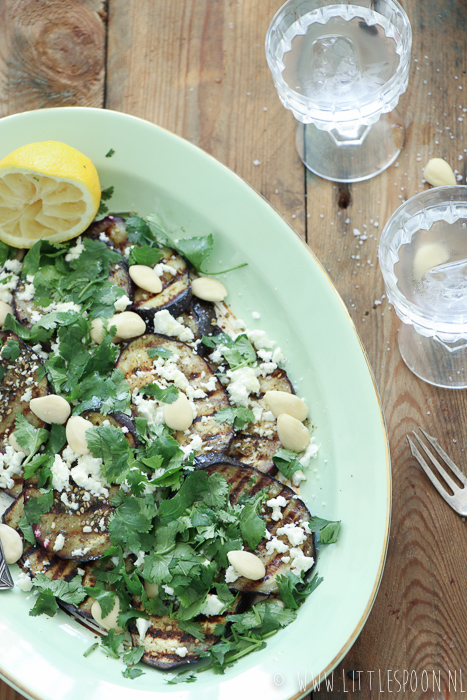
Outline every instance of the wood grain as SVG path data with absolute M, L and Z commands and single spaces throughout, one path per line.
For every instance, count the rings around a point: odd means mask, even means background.
M 208 151 L 255 187 L 285 217 L 316 253 L 347 304 L 372 364 L 386 416 L 392 456 L 393 490 L 392 527 L 386 568 L 374 608 L 357 642 L 335 672 L 333 691 L 315 691 L 315 700 L 354 698 L 370 700 L 396 691 L 406 672 L 419 682 L 416 691 L 406 685 L 404 697 L 424 699 L 449 696 L 449 676 L 463 668 L 467 638 L 466 530 L 464 522 L 445 505 L 411 457 L 405 435 L 419 424 L 439 438 L 454 460 L 466 468 L 464 448 L 467 436 L 466 392 L 439 390 L 416 379 L 403 364 L 397 346 L 399 322 L 387 301 L 377 259 L 377 247 L 383 225 L 400 203 L 428 186 L 422 182 L 422 167 L 431 156 L 444 156 L 465 179 L 465 124 L 467 120 L 466 2 L 451 0 L 403 0 L 413 27 L 414 40 L 409 88 L 399 105 L 407 127 L 406 143 L 398 160 L 385 173 L 369 181 L 349 186 L 330 183 L 306 173 L 294 149 L 294 118 L 280 104 L 264 59 L 264 38 L 268 24 L 281 0 L 112 0 L 64 1 L 3 0 L 0 4 L 0 115 L 36 108 L 74 104 L 103 106 L 143 117 L 174 132 Z M 0 682 L 0 700 L 21 700 L 21 696 Z M 424 670 L 429 683 L 427 692 L 420 685 Z M 451 698 L 460 697 L 451 685 Z

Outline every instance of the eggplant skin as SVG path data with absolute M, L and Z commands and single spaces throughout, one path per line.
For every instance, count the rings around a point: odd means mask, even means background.
M 265 548 L 270 538 L 276 537 L 291 546 L 287 539 L 282 535 L 277 535 L 277 530 L 287 524 L 293 524 L 297 526 L 302 522 L 308 522 L 312 517 L 305 504 L 292 489 L 275 479 L 249 466 L 237 466 L 230 464 L 220 463 L 206 468 L 207 474 L 220 473 L 230 485 L 229 502 L 234 505 L 238 503 L 240 498 L 245 494 L 252 496 L 263 489 L 267 489 L 267 500 L 280 496 L 284 497 L 287 503 L 282 510 L 282 516 L 280 520 L 276 521 L 272 519 L 272 509 L 264 502 L 260 513 L 265 521 L 266 526 L 269 536 L 262 539 L 254 553 L 263 561 L 266 569 L 265 578 L 255 581 L 241 577 L 229 584 L 230 588 L 245 593 L 278 594 L 277 576 L 288 573 L 291 569 L 293 561 L 283 562 L 282 558 L 285 554 L 274 551 L 270 554 Z M 313 534 L 308 534 L 303 543 L 296 546 L 303 551 L 304 556 L 316 558 Z
M 46 425 L 29 409 L 29 401 L 33 398 L 44 396 L 48 393 L 46 376 L 39 383 L 35 380 L 36 372 L 42 365 L 40 358 L 13 333 L 9 331 L 0 331 L 0 340 L 3 346 L 10 341 L 18 342 L 21 352 L 16 360 L 6 360 L 0 357 L 0 364 L 6 371 L 0 385 L 0 444 L 6 445 L 9 435 L 14 429 L 16 416 L 19 412 L 35 427 L 42 427 Z
M 150 293 L 138 287 L 135 287 L 132 310 L 140 314 L 147 323 L 151 322 L 158 311 L 168 310 L 172 316 L 177 317 L 189 308 L 192 298 L 188 267 L 186 260 L 174 250 L 167 248 L 161 248 L 160 252 L 164 255 L 160 262 L 170 267 L 173 271 L 164 271 L 160 278 L 162 285 L 162 291 L 156 294 Z
M 213 303 L 201 300 L 193 297 L 189 308 L 181 314 L 179 320 L 193 332 L 194 340 L 199 340 L 204 336 L 208 336 L 216 334 L 221 331 L 217 326 L 217 316 Z M 197 346 L 197 353 L 205 358 L 212 350 L 212 349 L 200 343 Z

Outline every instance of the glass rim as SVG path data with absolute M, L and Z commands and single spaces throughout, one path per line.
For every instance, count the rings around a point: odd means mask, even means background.
M 340 104 L 338 108 L 331 102 L 317 102 L 290 87 L 282 77 L 283 70 L 278 69 L 277 62 L 273 61 L 273 55 L 270 48 L 271 38 L 276 29 L 280 19 L 288 7 L 298 0 L 286 0 L 273 17 L 268 27 L 265 39 L 265 51 L 267 63 L 276 85 L 279 85 L 282 92 L 292 95 L 295 100 L 305 106 L 312 105 L 312 109 L 323 114 L 323 122 L 326 115 L 339 115 L 339 122 L 354 121 L 355 117 L 345 118 L 345 112 L 356 112 L 355 101 L 350 98 L 346 101 Z M 371 105 L 375 102 L 375 95 L 384 95 L 392 91 L 395 84 L 408 69 L 410 63 L 412 43 L 412 29 L 409 17 L 404 9 L 397 0 L 383 0 L 399 12 L 404 22 L 405 34 L 401 36 L 403 47 L 400 56 L 400 62 L 394 75 L 377 89 L 370 91 L 366 99 L 361 101 L 358 108 L 360 110 L 366 106 Z M 366 9 L 365 5 L 360 5 L 344 0 L 335 0 L 327 6 L 324 2 L 322 7 L 343 5 L 360 7 Z M 381 14 L 375 10 L 371 10 L 376 14 Z M 374 113 L 381 112 L 377 108 Z M 366 113 L 366 117 L 371 116 Z M 400 93 L 404 92 L 406 87 Z

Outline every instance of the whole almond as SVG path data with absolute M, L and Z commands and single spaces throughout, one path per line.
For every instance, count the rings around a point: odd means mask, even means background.
M 448 261 L 450 257 L 450 252 L 447 246 L 440 242 L 433 241 L 433 242 L 424 243 L 418 248 L 414 257 L 413 266 L 413 274 L 416 281 L 420 282 L 424 274 L 429 270 Z
M 288 414 L 300 421 L 305 420 L 308 415 L 308 407 L 303 400 L 294 394 L 287 392 L 275 390 L 270 390 L 265 393 L 264 400 L 275 417 L 277 417 L 282 413 Z
M 51 394 L 46 396 L 31 399 L 29 406 L 33 413 L 42 420 L 47 423 L 64 424 L 67 420 L 70 414 L 71 410 L 69 403 L 64 398 L 54 394 Z
M 428 162 L 424 169 L 423 174 L 426 181 L 433 186 L 437 187 L 440 186 L 455 185 L 457 184 L 455 176 L 451 167 L 446 161 L 440 158 L 431 158 Z
M 144 321 L 137 313 L 129 311 L 125 311 L 115 315 L 109 320 L 109 328 L 115 326 L 117 330 L 116 336 L 120 339 L 127 339 L 140 336 L 146 332 L 146 325 Z
M 91 324 L 90 336 L 93 342 L 100 344 L 102 342 L 104 335 L 104 321 L 101 317 L 92 319 Z
M 84 455 L 90 453 L 87 442 L 86 435 L 86 431 L 94 427 L 94 425 L 88 420 L 80 416 L 71 416 L 67 422 L 66 427 L 66 436 L 68 444 L 75 453 Z
M 164 420 L 168 427 L 177 431 L 185 431 L 193 424 L 193 411 L 190 403 L 187 397 L 183 392 L 179 392 L 177 399 L 173 402 L 169 404 L 165 404 L 163 410 Z
M 120 633 L 124 631 L 117 623 L 117 619 L 120 613 L 120 603 L 118 597 L 115 595 L 115 603 L 113 608 L 109 614 L 102 618 L 102 610 L 98 601 L 94 601 L 91 607 L 91 614 L 96 622 L 107 630 L 114 629 Z
M 13 314 L 13 310 L 11 306 L 7 303 L 3 301 L 0 301 L 0 326 L 3 326 L 4 323 L 7 315 L 9 314 Z
M 146 291 L 156 294 L 162 292 L 162 283 L 159 277 L 153 268 L 145 265 L 131 265 L 129 268 L 129 274 L 132 280 L 137 286 Z
M 297 419 L 285 413 L 278 415 L 277 422 L 277 431 L 281 444 L 287 449 L 299 453 L 305 450 L 310 441 L 310 435 L 306 427 Z
M 12 564 L 17 562 L 23 554 L 23 544 L 22 539 L 18 532 L 6 524 L 0 524 L 0 539 L 7 564 Z
M 146 594 L 149 599 L 157 597 L 159 593 L 159 588 L 157 583 L 151 583 L 145 580 L 144 583 L 144 587 Z
M 227 291 L 224 285 L 219 280 L 208 277 L 200 277 L 192 280 L 191 285 L 192 294 L 197 297 L 205 301 L 218 302 L 223 300 L 227 295 Z
M 251 580 L 258 580 L 264 577 L 266 572 L 264 564 L 258 556 L 250 552 L 242 550 L 232 550 L 227 553 L 227 557 L 230 563 L 240 575 Z

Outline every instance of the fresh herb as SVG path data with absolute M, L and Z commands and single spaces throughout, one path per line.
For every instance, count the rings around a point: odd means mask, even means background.
M 101 199 L 99 207 L 96 215 L 96 219 L 108 213 L 109 209 L 105 202 L 109 201 L 112 197 L 114 192 L 114 186 L 110 186 L 105 188 L 101 191 Z M 106 157 L 110 157 L 108 154 Z
M 282 448 L 280 448 L 274 455 L 272 459 L 275 465 L 281 473 L 285 476 L 287 480 L 290 480 L 292 476 L 296 471 L 303 470 L 304 467 L 299 460 L 296 452 Z
M 151 267 L 157 264 L 165 255 L 157 248 L 146 245 L 138 247 L 135 246 L 131 248 L 128 260 L 128 264 L 131 265 L 139 264 Z
M 119 634 L 115 632 L 115 629 L 110 629 L 107 635 L 101 639 L 101 646 L 108 655 L 113 658 L 118 659 L 120 658 L 119 649 L 123 643 L 125 638 L 125 634 Z
M 34 578 L 34 584 L 42 593 L 46 592 L 50 592 L 58 599 L 68 604 L 76 606 L 86 598 L 87 593 L 81 584 L 83 576 L 77 575 L 69 582 L 62 579 L 52 580 L 43 574 L 38 572 Z
M 205 346 L 218 349 L 222 354 L 232 370 L 238 369 L 248 365 L 252 365 L 256 362 L 257 358 L 255 350 L 248 338 L 245 334 L 241 334 L 234 340 L 222 332 L 212 336 L 202 336 L 202 342 Z
M 12 340 L 8 340 L 7 344 L 2 347 L 1 353 L 2 357 L 6 360 L 11 360 L 13 363 L 20 356 L 21 350 L 18 341 Z
M 2 241 L 0 241 L 0 266 L 4 266 L 6 261 L 15 257 L 16 253 L 16 249 L 15 249 Z
M 39 594 L 33 607 L 29 612 L 29 616 L 37 616 L 43 614 L 53 617 L 56 613 L 58 609 L 58 604 L 56 600 L 55 596 L 52 591 L 48 590 L 43 592 Z
M 96 642 L 90 646 L 83 654 L 83 657 L 87 657 L 88 656 L 99 647 L 99 643 L 97 642 Z
M 290 571 L 287 574 L 278 576 L 276 580 L 278 585 L 280 596 L 287 608 L 296 610 L 303 602 L 320 584 L 323 579 L 316 574 L 308 582 L 304 582 L 301 577 Z
M 140 393 L 145 394 L 157 400 L 165 403 L 170 404 L 177 400 L 179 393 L 178 389 L 173 385 L 163 389 L 156 383 L 151 383 L 144 386 L 140 389 Z
M 254 415 L 252 410 L 246 407 L 241 406 L 235 407 L 231 406 L 219 410 L 214 416 L 214 418 L 217 422 L 230 424 L 234 426 L 235 430 L 241 430 L 249 423 L 254 421 Z
M 173 354 L 173 353 L 170 349 L 161 347 L 157 347 L 153 348 L 149 348 L 148 352 L 148 356 L 151 358 L 155 358 L 160 357 L 164 359 L 170 358 Z
M 105 155 L 106 158 L 110 158 L 114 155 L 115 151 L 113 148 L 110 148 L 108 152 Z
M 335 543 L 337 541 L 340 529 L 341 521 L 331 521 L 312 516 L 310 519 L 308 525 L 310 530 L 317 535 L 317 541 L 323 545 Z

